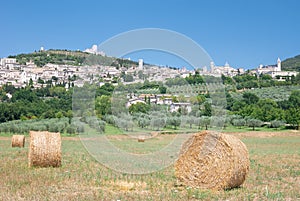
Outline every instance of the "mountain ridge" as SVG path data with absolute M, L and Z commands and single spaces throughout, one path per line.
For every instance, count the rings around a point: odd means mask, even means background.
M 287 71 L 295 71 L 300 72 L 300 55 L 295 56 L 290 58 L 288 58 L 283 61 L 282 62 L 282 70 Z

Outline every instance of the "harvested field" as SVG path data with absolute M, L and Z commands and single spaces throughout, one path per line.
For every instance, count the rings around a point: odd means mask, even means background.
M 58 168 L 28 168 L 28 159 L 27 157 L 29 145 L 27 142 L 24 149 L 16 149 L 11 147 L 11 137 L 0 137 L 0 155 L 1 159 L 0 168 L 0 200 L 101 200 L 178 200 L 182 201 L 187 200 L 296 200 L 300 198 L 300 133 L 298 132 L 283 131 L 285 132 L 278 132 L 273 136 L 260 137 L 266 134 L 257 132 L 241 133 L 232 133 L 244 142 L 248 149 L 250 157 L 250 171 L 245 181 L 240 188 L 236 188 L 225 191 L 202 190 L 180 185 L 176 180 L 174 168 L 170 167 L 158 172 L 146 175 L 131 175 L 118 173 L 106 168 L 93 159 L 87 152 L 78 139 L 73 137 L 71 138 L 64 137 L 62 141 L 62 166 Z M 145 147 L 149 143 L 158 141 L 152 139 L 139 144 L 136 139 L 134 142 Z M 170 135 L 160 135 L 159 141 L 169 141 Z M 111 138 L 114 144 L 121 145 L 122 141 Z

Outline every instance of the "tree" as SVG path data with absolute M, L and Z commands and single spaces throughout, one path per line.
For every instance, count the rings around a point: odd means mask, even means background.
M 44 84 L 45 83 L 44 80 L 43 80 L 39 77 L 37 82 L 40 84 Z
M 39 101 L 39 99 L 36 94 L 32 90 L 28 89 L 22 89 L 17 91 L 13 94 L 12 98 L 12 102 L 21 101 L 26 101 L 30 102 Z
M 233 119 L 232 122 L 233 125 L 239 127 L 240 128 L 246 124 L 246 121 L 243 119 Z
M 133 76 L 129 74 L 125 74 L 124 79 L 123 77 L 124 81 L 125 82 L 133 82 L 134 80 Z
M 254 118 L 259 119 L 265 122 L 269 122 L 276 119 L 280 119 L 283 118 L 283 111 L 280 109 L 275 101 L 271 99 L 261 99 L 261 101 L 260 99 L 254 108 L 253 106 L 253 111 L 251 116 Z
M 167 124 L 175 127 L 173 128 L 176 130 L 179 125 L 180 127 L 181 121 L 182 120 L 178 117 L 176 116 L 172 116 L 167 119 Z
M 280 127 L 284 125 L 284 122 L 279 120 L 275 120 L 271 121 L 271 126 L 272 128 L 276 128 L 276 130 Z
M 197 122 L 198 120 L 199 130 L 201 127 L 205 127 L 206 130 L 208 130 L 208 127 L 210 123 L 210 119 L 211 121 L 210 117 L 206 116 L 203 116 L 199 118 L 198 118 Z
M 55 116 L 54 110 L 53 109 L 49 109 L 51 110 L 48 110 L 41 115 L 42 118 L 54 118 Z
M 218 129 L 222 129 L 227 126 L 225 124 L 226 119 L 225 116 L 220 116 L 222 115 L 218 116 L 211 117 L 211 119 L 210 123 L 211 127 L 214 127 Z
M 166 122 L 165 118 L 156 117 L 152 117 L 151 120 L 150 124 L 152 128 L 152 129 L 159 130 L 160 130 L 160 128 L 164 127 L 166 123 Z
M 206 99 L 204 95 L 202 94 L 197 94 L 199 95 L 190 97 L 190 102 L 195 105 L 195 104 L 200 105 L 204 103 Z
M 300 84 L 300 73 L 298 73 L 295 77 L 293 81 L 294 81 L 294 83 Z
M 299 129 L 300 121 L 300 108 L 292 108 L 288 109 L 285 113 L 285 119 L 288 124 L 291 124 L 294 128 Z
M 63 113 L 60 111 L 56 113 L 55 116 L 56 118 L 60 118 L 64 117 Z
M 196 117 L 192 116 L 186 116 L 186 123 L 189 124 L 189 128 L 192 128 L 192 125 L 196 123 Z
M 267 74 L 261 74 L 260 77 L 261 80 L 272 80 L 272 76 Z
M 234 101 L 231 108 L 231 111 L 238 111 L 245 107 L 246 105 L 247 104 L 243 101 Z
M 144 117 L 140 117 L 139 119 L 138 117 L 138 126 L 142 128 L 148 127 L 150 125 L 150 121 L 149 118 Z
M 200 72 L 196 71 L 195 75 L 190 75 L 184 79 L 190 84 L 200 84 L 204 83 L 204 79 L 203 78 L 199 73 Z
M 159 90 L 161 94 L 166 94 L 167 90 L 167 88 L 163 86 L 161 86 L 160 85 Z
M 59 79 L 55 76 L 51 76 L 53 77 L 51 79 L 56 83 L 58 80 Z
M 129 108 L 129 112 L 130 114 L 139 113 L 147 113 L 151 108 L 152 107 L 148 104 L 142 103 L 143 102 L 139 102 L 135 104 L 132 104 Z
M 300 107 L 300 90 L 295 90 L 297 91 L 292 91 L 292 92 L 288 100 L 289 102 L 294 108 L 299 107 Z
M 231 77 L 227 76 L 226 76 L 222 74 L 221 77 L 222 80 L 224 85 L 233 85 L 234 83 L 233 79 Z
M 130 115 L 125 113 L 122 113 L 118 115 L 120 116 L 115 118 L 115 122 L 118 127 L 122 129 L 125 129 L 127 132 L 131 127 L 131 130 L 133 130 L 133 126 L 134 126 L 132 119 Z
M 202 114 L 204 115 L 202 116 L 211 116 L 212 114 L 212 107 L 210 103 L 209 102 L 205 102 L 204 105 L 204 109 Z
M 95 105 L 96 113 L 103 116 L 103 115 L 110 114 L 112 113 L 111 108 L 111 97 L 106 95 L 101 95 L 103 96 L 99 96 L 96 98 Z
M 171 79 L 171 78 L 166 80 L 166 83 L 165 84 L 169 87 L 171 87 L 175 85 L 178 86 L 186 85 L 187 83 L 186 79 L 179 77 L 178 77 Z
M 259 101 L 259 97 L 258 96 L 254 94 L 249 92 L 245 92 L 243 95 L 243 99 L 245 103 L 251 105 L 249 104 L 254 104 L 258 102 Z
M 251 126 L 254 132 L 255 128 L 255 127 L 259 127 L 264 123 L 260 120 L 256 119 L 248 119 L 247 122 L 247 124 L 250 128 Z
M 31 86 L 33 86 L 33 81 L 31 77 L 29 81 L 29 86 L 33 87 Z
M 144 75 L 142 70 L 139 70 L 138 73 L 138 78 L 140 79 L 144 79 Z
M 17 89 L 12 85 L 6 83 L 3 87 L 3 91 L 7 93 L 13 94 Z

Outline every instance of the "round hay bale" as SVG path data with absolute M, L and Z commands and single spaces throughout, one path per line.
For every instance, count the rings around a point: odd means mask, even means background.
M 145 139 L 138 139 L 138 142 L 145 142 Z
M 29 153 L 28 157 L 29 163 L 29 167 L 57 167 L 61 166 L 61 138 L 60 133 L 53 133 L 46 131 L 37 132 L 35 131 L 30 131 L 30 138 Z
M 234 136 L 206 131 L 201 133 L 196 133 L 184 144 L 179 157 L 175 164 L 175 174 L 179 181 L 185 185 L 196 188 L 210 189 L 217 190 L 234 188 L 239 186 L 244 182 L 249 169 L 250 163 L 248 151 L 244 143 Z
M 138 142 L 145 142 L 145 137 L 143 136 L 138 138 Z
M 25 145 L 25 136 L 23 135 L 13 135 L 12 138 L 11 143 L 12 147 L 18 147 L 23 148 Z

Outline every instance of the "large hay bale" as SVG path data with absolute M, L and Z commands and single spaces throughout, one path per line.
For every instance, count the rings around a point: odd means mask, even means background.
M 28 157 L 29 163 L 29 167 L 48 167 L 52 166 L 53 167 L 57 167 L 61 166 L 61 138 L 60 133 L 53 133 L 46 131 L 38 132 L 34 131 L 30 131 L 30 138 L 29 153 Z
M 244 182 L 249 169 L 250 164 L 248 151 L 244 143 L 237 138 L 233 136 L 219 133 L 207 132 L 196 133 L 184 144 L 179 157 L 175 164 L 175 174 L 179 181 L 185 185 L 196 188 L 212 189 L 217 190 L 233 188 L 240 186 Z
M 18 147 L 23 148 L 25 145 L 25 136 L 23 135 L 13 135 L 12 138 L 11 143 L 12 147 Z

